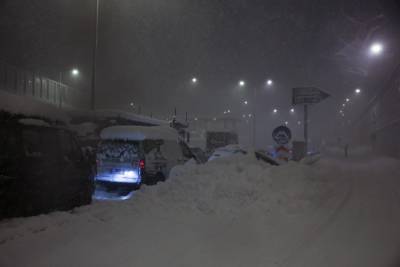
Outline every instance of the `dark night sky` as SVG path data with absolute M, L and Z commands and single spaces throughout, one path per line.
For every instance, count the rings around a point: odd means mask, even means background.
M 101 0 L 98 77 L 98 106 L 128 108 L 131 101 L 141 106 L 144 113 L 170 114 L 176 105 L 180 112 L 187 111 L 191 114 L 216 115 L 228 107 L 238 114 L 244 112 L 240 101 L 250 97 L 250 88 L 263 89 L 258 100 L 259 109 L 265 112 L 273 106 L 290 107 L 290 88 L 301 85 L 315 85 L 335 95 L 332 101 L 325 106 L 332 111 L 336 99 L 341 99 L 356 86 L 365 86 L 372 77 L 377 78 L 386 73 L 397 63 L 393 58 L 398 55 L 398 22 L 399 12 L 394 1 L 363 1 L 273 0 L 231 1 L 171 0 Z M 0 0 L 0 58 L 12 64 L 38 70 L 54 78 L 58 71 L 76 66 L 81 69 L 82 77 L 78 82 L 70 82 L 82 90 L 89 90 L 91 55 L 95 0 L 42 0 L 38 1 Z M 369 62 L 365 54 L 365 44 L 378 38 L 384 40 L 391 52 L 375 62 Z M 272 78 L 275 82 L 274 88 L 267 90 L 262 86 L 267 78 Z M 247 80 L 248 88 L 241 91 L 236 86 L 239 79 Z M 200 83 L 194 87 L 189 83 L 192 76 L 198 77 Z

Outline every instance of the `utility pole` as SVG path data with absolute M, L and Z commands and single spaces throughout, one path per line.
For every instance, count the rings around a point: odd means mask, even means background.
M 95 23 L 95 33 L 93 50 L 92 69 L 91 93 L 90 106 L 90 110 L 95 110 L 95 98 L 96 80 L 97 60 L 98 40 L 99 17 L 99 0 L 96 0 L 96 4 Z
M 308 150 L 308 105 L 306 104 L 304 104 L 304 134 L 305 148 L 306 154 Z
M 59 100 L 59 108 L 62 108 L 62 92 L 61 94 L 62 88 L 62 84 L 63 74 L 60 70 L 59 75 L 59 82 L 58 86 Z
M 256 110 L 256 104 L 257 94 L 257 90 L 255 87 L 254 92 L 254 99 L 252 105 L 253 109 L 252 107 L 253 112 L 252 116 L 253 122 L 253 136 L 252 141 L 253 149 L 255 149 L 256 141 Z

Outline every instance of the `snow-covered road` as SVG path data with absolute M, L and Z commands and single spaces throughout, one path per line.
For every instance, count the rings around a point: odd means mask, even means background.
M 398 163 L 385 160 L 370 159 L 361 161 L 340 162 L 349 185 L 348 192 L 342 202 L 327 220 L 325 225 L 321 225 L 318 232 L 308 234 L 311 241 L 298 251 L 296 256 L 290 259 L 284 266 L 364 266 L 400 266 L 400 167 Z
M 388 159 L 375 159 L 367 158 L 347 161 L 331 158 L 322 160 L 313 167 L 290 164 L 284 167 L 270 167 L 247 157 L 239 157 L 235 159 L 219 161 L 201 166 L 188 167 L 177 171 L 176 176 L 166 183 L 159 186 L 146 188 L 137 193 L 133 199 L 125 202 L 98 203 L 75 210 L 71 213 L 58 213 L 0 223 L 0 266 L 230 266 L 308 266 L 349 266 L 353 267 L 386 266 L 391 267 L 400 266 L 400 162 Z

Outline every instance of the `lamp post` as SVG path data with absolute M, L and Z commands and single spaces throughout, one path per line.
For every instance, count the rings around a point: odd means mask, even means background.
M 65 96 L 65 88 L 63 85 L 63 74 L 66 72 L 60 71 L 59 74 L 59 82 L 58 86 L 59 100 L 59 107 L 62 108 L 63 102 L 63 100 Z M 78 77 L 80 73 L 78 69 L 76 68 L 74 68 L 70 71 L 68 71 L 71 75 L 73 77 Z
M 98 36 L 99 16 L 99 0 L 96 0 L 96 4 L 95 23 L 95 29 L 94 44 L 93 49 L 92 68 L 92 72 L 91 89 L 91 93 L 90 106 L 91 110 L 95 110 L 95 98 L 96 80 L 97 60 L 98 40 Z

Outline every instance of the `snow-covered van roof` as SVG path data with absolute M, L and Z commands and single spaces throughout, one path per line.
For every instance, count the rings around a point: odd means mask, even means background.
M 164 140 L 173 140 L 175 141 L 179 139 L 179 136 L 175 129 L 165 126 L 112 126 L 102 130 L 100 135 L 101 139 L 106 140 L 118 140 L 141 141 L 146 139 L 157 140 L 161 139 Z
M 15 114 L 19 114 L 24 115 L 28 117 L 38 117 L 45 118 L 51 120 L 64 122 L 65 123 L 69 121 L 69 117 L 67 116 L 65 112 L 56 107 L 52 105 L 33 98 L 26 96 L 16 95 L 0 90 L 0 111 L 4 111 Z
M 141 123 L 145 125 L 161 126 L 164 125 L 166 126 L 169 125 L 169 122 L 157 119 L 142 115 L 139 115 L 131 112 L 119 110 L 105 109 L 99 109 L 95 111 L 85 110 L 80 110 L 77 109 L 73 110 L 69 110 L 69 114 L 74 118 L 82 118 L 91 121 L 95 121 L 100 119 L 115 118 L 121 118 L 133 122 Z

